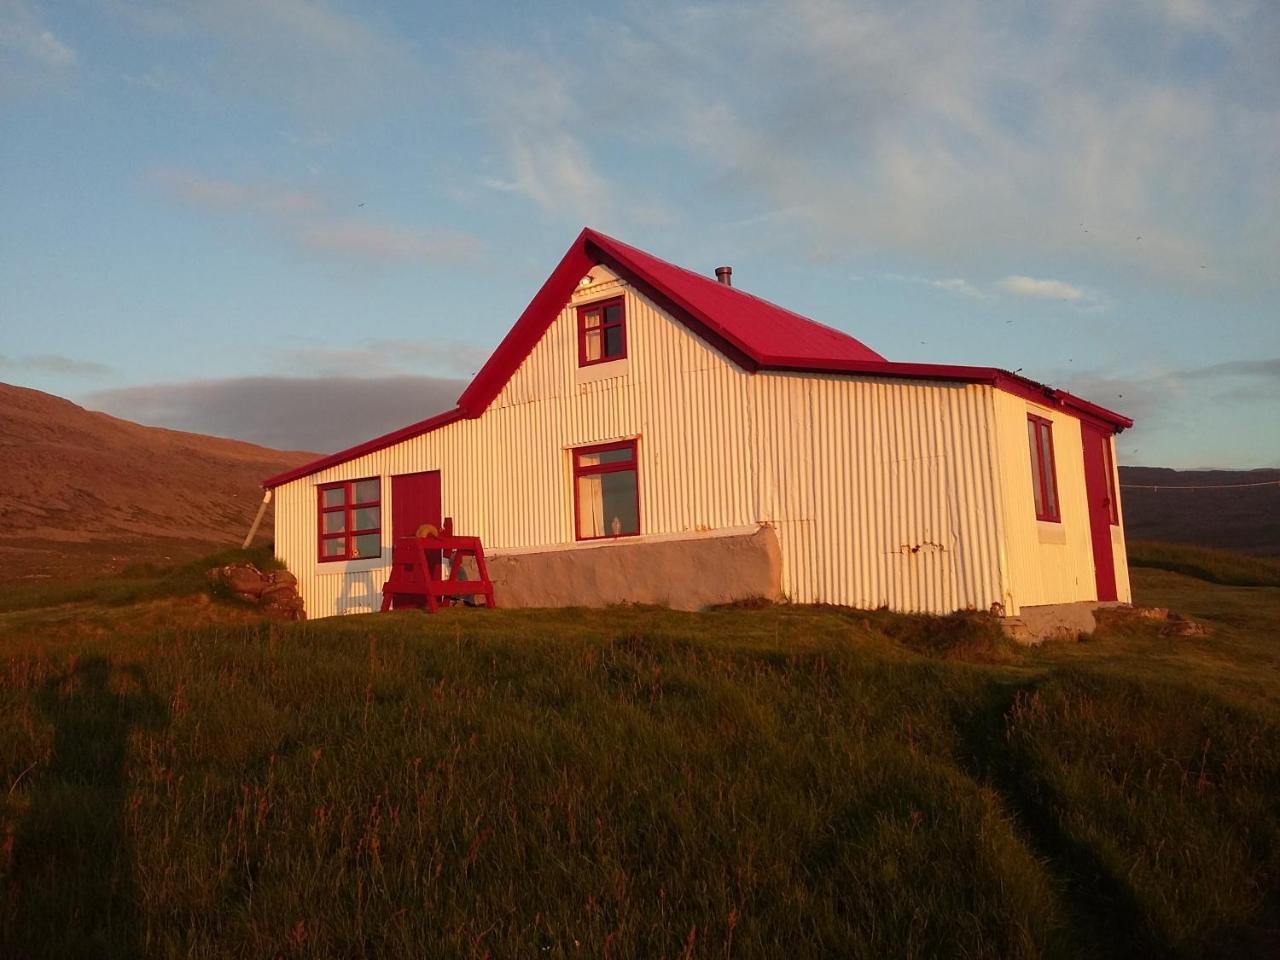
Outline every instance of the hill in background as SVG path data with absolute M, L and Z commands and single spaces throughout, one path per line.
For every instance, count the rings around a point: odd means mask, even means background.
M 311 453 L 277 451 L 243 442 L 145 426 L 87 410 L 61 398 L 30 389 L 0 383 L 0 581 L 52 575 L 81 575 L 116 570 L 128 563 L 143 560 L 182 560 L 242 541 L 260 502 L 262 478 L 313 458 Z
M 1280 469 L 1263 469 L 1247 471 L 1214 470 L 1181 471 L 1154 467 L 1121 467 L 1119 471 L 1126 536 L 1132 540 L 1158 540 L 1197 544 L 1280 557 Z M 1261 486 L 1233 486 L 1243 484 L 1270 484 Z M 1212 487 L 1218 489 L 1189 489 L 1193 487 Z

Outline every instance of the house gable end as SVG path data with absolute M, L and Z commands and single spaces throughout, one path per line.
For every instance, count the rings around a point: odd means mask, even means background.
M 675 318 L 669 309 L 619 272 L 602 263 L 593 265 L 576 283 L 568 299 L 480 416 L 511 406 L 560 398 L 585 398 L 611 391 L 668 389 L 674 377 L 722 366 L 741 373 L 741 368 Z M 582 316 L 593 307 L 609 304 L 622 307 L 624 354 L 615 359 L 584 363 L 581 354 Z

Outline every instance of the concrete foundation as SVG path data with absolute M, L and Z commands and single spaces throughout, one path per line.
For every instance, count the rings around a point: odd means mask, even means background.
M 647 541 L 619 540 L 534 551 L 494 553 L 487 561 L 499 608 L 584 606 L 597 607 L 620 603 L 655 604 L 681 610 L 698 610 L 711 605 L 755 598 L 781 600 L 781 554 L 776 533 L 770 526 L 693 534 L 686 537 Z
M 1030 644 L 1038 643 L 1048 640 L 1075 640 L 1082 634 L 1091 635 L 1097 626 L 1095 613 L 1099 608 L 1116 605 L 1095 601 L 1079 601 L 1081 602 L 1022 607 L 1018 616 L 1003 618 L 1003 625 L 1007 633 L 1017 641 Z

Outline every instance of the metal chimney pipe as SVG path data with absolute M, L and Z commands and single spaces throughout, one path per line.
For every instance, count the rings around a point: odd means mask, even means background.
M 732 268 L 729 266 L 720 266 L 715 269 L 715 275 L 718 281 L 727 286 L 732 286 Z

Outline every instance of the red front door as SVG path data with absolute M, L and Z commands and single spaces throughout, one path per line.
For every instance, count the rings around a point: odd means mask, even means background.
M 442 522 L 441 485 L 439 470 L 426 472 L 392 476 L 392 548 L 403 537 L 412 537 L 421 525 L 429 523 L 440 529 Z M 439 556 L 437 551 L 430 559 L 433 570 L 433 576 L 438 575 Z
M 1083 460 L 1092 547 L 1095 569 L 1097 596 L 1098 601 L 1115 601 L 1117 596 L 1111 529 L 1112 506 L 1110 502 L 1112 479 L 1107 473 L 1112 459 L 1109 455 L 1111 434 L 1082 422 Z

